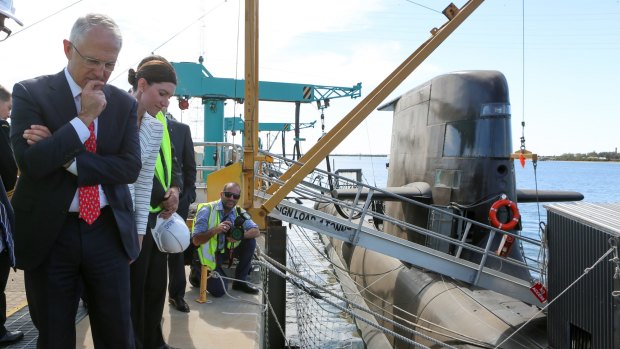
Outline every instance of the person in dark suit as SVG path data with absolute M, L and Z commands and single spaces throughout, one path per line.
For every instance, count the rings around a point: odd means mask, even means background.
M 12 173 L 17 173 L 17 170 L 10 145 L 9 135 L 5 133 L 9 128 L 6 120 L 9 116 L 12 103 L 10 94 L 4 87 L 0 86 L 0 127 L 2 127 L 2 135 L 0 135 L 0 162 L 0 167 L 2 179 L 0 182 L 0 285 L 1 289 L 0 298 L 0 345 L 4 345 L 19 340 L 23 337 L 23 331 L 8 331 L 5 326 L 6 318 L 6 296 L 4 292 L 8 279 L 10 267 L 15 265 L 13 245 L 12 230 L 14 226 L 14 217 L 13 210 L 9 201 L 6 191 L 11 190 L 15 183 Z M 23 24 L 15 16 L 15 10 L 12 5 L 12 1 L 2 1 L 0 4 L 0 41 L 6 38 L 12 32 L 4 24 L 6 18 L 11 18 L 21 25 Z M 5 189 L 6 179 L 12 179 L 11 189 Z M 2 33 L 6 34 L 5 38 Z
M 10 118 L 10 114 L 12 107 L 12 97 L 10 92 L 4 86 L 0 85 L 0 125 L 9 125 L 8 120 Z M 5 133 L 7 138 L 10 137 L 9 133 L 8 128 L 2 127 L 3 133 Z
M 0 294 L 0 346 L 22 339 L 24 335 L 22 331 L 10 331 L 5 327 L 6 319 L 6 298 L 5 289 L 9 275 L 11 266 L 15 266 L 15 259 L 13 245 L 12 230 L 14 226 L 14 214 L 3 184 L 0 180 L 0 287 L 2 292 Z
M 170 133 L 171 141 L 177 151 L 176 154 L 180 165 L 183 176 L 183 187 L 178 206 L 177 212 L 185 221 L 189 213 L 189 206 L 196 200 L 196 189 L 195 185 L 197 172 L 196 167 L 194 148 L 189 126 L 168 118 L 168 126 Z M 169 286 L 168 284 L 169 303 L 182 312 L 189 312 L 190 310 L 188 305 L 184 299 L 186 284 L 185 265 L 183 252 L 176 254 L 168 254 Z M 191 243 L 186 252 L 191 253 L 192 246 Z
M 6 318 L 6 296 L 4 292 L 8 279 L 10 271 L 10 267 L 15 265 L 11 230 L 14 226 L 14 216 L 7 192 L 11 192 L 15 184 L 17 175 L 17 167 L 13 155 L 8 134 L 9 126 L 7 120 L 10 113 L 12 101 L 11 94 L 2 86 L 0 86 L 0 126 L 3 130 L 0 134 L 0 173 L 1 177 L 0 186 L 0 286 L 1 291 L 0 296 L 0 345 L 13 342 L 23 338 L 23 331 L 8 331 L 5 326 Z
M 3 130 L 0 133 L 0 175 L 6 191 L 10 194 L 14 188 L 17 178 L 17 174 L 18 170 L 15 161 L 10 143 L 10 125 L 7 120 L 9 119 L 12 106 L 12 98 L 10 92 L 0 85 L 0 128 Z
M 37 347 L 42 348 L 75 348 L 75 318 L 80 296 L 80 278 L 84 283 L 84 290 L 89 300 L 89 315 L 94 345 L 99 348 L 134 348 L 135 343 L 130 315 L 130 263 L 138 257 L 139 246 L 131 198 L 128 185 L 136 181 L 141 167 L 135 99 L 123 91 L 106 83 L 114 68 L 123 41 L 116 23 L 106 15 L 89 14 L 77 19 L 71 30 L 69 40 L 63 40 L 64 53 L 68 61 L 66 68 L 58 73 L 20 82 L 14 85 L 11 136 L 15 157 L 20 169 L 20 178 L 12 199 L 15 216 L 15 254 L 18 268 L 23 269 L 30 315 L 39 333 Z

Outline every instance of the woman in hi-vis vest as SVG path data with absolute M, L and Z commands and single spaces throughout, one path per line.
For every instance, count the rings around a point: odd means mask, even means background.
M 167 255 L 159 250 L 151 231 L 158 216 L 167 219 L 176 211 L 179 195 L 179 177 L 174 175 L 172 149 L 165 119 L 161 111 L 167 107 L 176 87 L 176 74 L 171 64 L 162 57 L 153 55 L 145 58 L 139 65 L 137 71 L 130 70 L 128 79 L 132 87 L 132 93 L 138 101 L 138 117 L 142 163 L 142 169 L 137 180 L 134 184 L 134 201 L 137 227 L 141 248 L 139 257 L 131 266 L 131 307 L 136 349 L 169 348 L 162 335 L 161 324 L 166 289 Z

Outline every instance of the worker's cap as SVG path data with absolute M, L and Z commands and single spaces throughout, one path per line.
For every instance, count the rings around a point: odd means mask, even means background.
M 0 0 L 0 14 L 6 16 L 6 17 L 11 18 L 21 26 L 23 26 L 23 24 L 19 19 L 15 17 L 15 9 L 13 6 L 13 0 Z

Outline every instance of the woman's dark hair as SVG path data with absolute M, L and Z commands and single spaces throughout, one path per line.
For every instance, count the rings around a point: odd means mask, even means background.
M 154 83 L 169 82 L 176 85 L 177 81 L 176 74 L 171 64 L 163 57 L 156 55 L 152 55 L 143 59 L 138 66 L 137 71 L 130 69 L 128 75 L 128 81 L 131 85 L 134 91 L 137 90 L 138 80 L 143 77 L 149 85 Z

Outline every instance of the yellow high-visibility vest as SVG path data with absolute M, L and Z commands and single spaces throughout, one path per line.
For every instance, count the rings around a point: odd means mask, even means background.
M 218 251 L 218 234 L 216 234 L 207 243 L 199 245 L 198 252 L 201 264 L 207 266 L 210 270 L 214 270 L 217 264 L 216 257 L 216 253 L 222 253 L 226 250 L 223 248 Z M 219 201 L 220 200 L 207 203 L 202 203 L 197 206 L 197 210 L 193 222 L 192 235 L 196 225 L 196 219 L 202 208 L 209 207 L 210 211 L 207 230 L 211 229 L 217 226 L 222 222 L 218 211 L 216 207 Z M 232 243 L 227 241 L 228 249 L 236 248 L 240 244 L 240 240 Z M 245 212 L 242 208 L 241 212 Z
M 216 256 L 218 241 L 217 234 L 204 244 L 201 244 L 198 250 L 198 252 L 201 264 L 207 266 L 210 270 L 214 270 L 216 267 Z M 193 235 L 196 224 L 196 219 L 201 209 L 208 206 L 210 209 L 210 213 L 208 221 L 208 230 L 220 224 L 220 218 L 218 213 L 215 208 L 217 201 L 206 203 L 198 204 L 196 214 L 193 220 L 193 224 L 192 233 Z
M 172 169 L 172 153 L 170 136 L 168 131 L 167 120 L 163 113 L 160 111 L 156 116 L 156 118 L 163 126 L 164 131 L 160 147 L 160 151 L 155 165 L 155 176 L 166 192 L 170 188 Z M 161 206 L 153 207 L 151 206 L 149 211 L 152 213 L 156 213 L 162 210 Z M 163 153 L 163 159 L 161 158 Z

